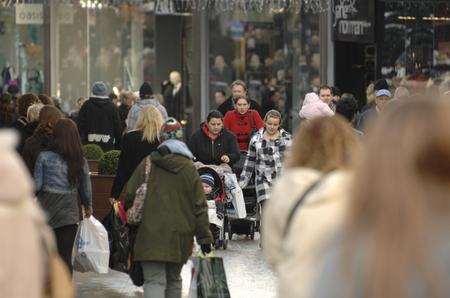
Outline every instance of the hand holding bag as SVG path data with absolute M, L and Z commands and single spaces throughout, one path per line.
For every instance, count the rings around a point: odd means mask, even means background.
M 193 258 L 194 267 L 193 267 L 191 284 L 189 298 L 227 298 L 231 297 L 227 284 L 226 275 L 223 263 L 223 259 L 219 257 L 207 256 L 201 256 Z

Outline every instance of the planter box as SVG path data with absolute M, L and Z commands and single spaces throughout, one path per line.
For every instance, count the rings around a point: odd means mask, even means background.
M 97 160 L 88 160 L 88 164 L 90 173 L 93 174 L 98 174 L 98 165 L 99 161 Z
M 91 175 L 92 191 L 92 202 L 94 213 L 94 217 L 101 221 L 111 210 L 111 205 L 109 201 L 110 196 L 110 192 L 112 187 L 115 176 L 105 175 Z
M 95 218 L 99 219 L 101 221 L 110 211 L 112 207 L 109 201 L 110 195 L 111 190 L 115 176 L 111 175 L 90 175 L 91 179 L 92 187 L 92 201 L 94 213 Z M 126 185 L 120 196 L 120 200 L 123 200 L 125 198 L 126 190 Z

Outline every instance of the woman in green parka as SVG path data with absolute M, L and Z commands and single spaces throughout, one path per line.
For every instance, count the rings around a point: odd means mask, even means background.
M 192 162 L 193 156 L 186 145 L 181 140 L 183 135 L 180 123 L 175 118 L 169 118 L 164 124 L 161 130 L 161 137 L 162 143 L 155 152 L 151 153 L 151 169 L 148 181 L 142 220 L 137 232 L 134 249 L 134 260 L 142 262 L 144 276 L 144 296 L 153 298 L 174 297 L 181 297 L 181 278 L 180 274 L 182 267 L 192 253 L 194 235 L 203 252 L 208 254 L 211 250 L 212 236 L 209 229 L 208 209 L 200 178 Z M 144 162 L 142 162 L 136 170 L 127 185 L 128 193 L 126 200 L 126 207 L 131 207 L 136 190 L 144 181 Z

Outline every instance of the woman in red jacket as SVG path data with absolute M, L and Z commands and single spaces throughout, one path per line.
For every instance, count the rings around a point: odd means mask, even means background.
M 241 151 L 247 151 L 248 149 L 249 142 L 253 133 L 264 127 L 264 123 L 257 111 L 250 109 L 250 103 L 248 97 L 242 96 L 235 99 L 235 110 L 227 112 L 224 118 L 224 127 L 236 135 L 237 140 L 239 147 Z

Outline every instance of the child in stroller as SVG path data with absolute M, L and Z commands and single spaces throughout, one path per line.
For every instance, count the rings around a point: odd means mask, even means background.
M 225 213 L 224 202 L 225 194 L 222 182 L 218 174 L 211 168 L 207 167 L 203 167 L 198 170 L 203 186 L 208 206 L 208 213 L 210 224 L 210 229 L 213 236 L 216 249 L 220 248 L 227 249 L 227 241 L 225 238 Z

